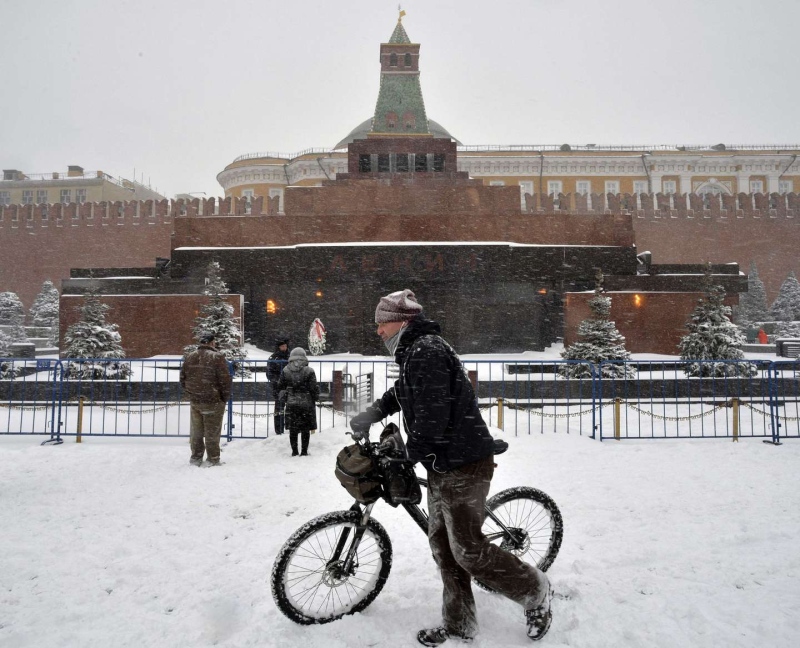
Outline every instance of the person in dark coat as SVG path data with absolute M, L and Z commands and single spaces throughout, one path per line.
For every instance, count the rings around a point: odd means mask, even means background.
M 307 456 L 311 430 L 317 430 L 315 403 L 319 400 L 319 388 L 314 370 L 308 366 L 308 361 L 305 351 L 299 347 L 292 350 L 289 356 L 289 361 L 281 374 L 278 384 L 278 389 L 285 404 L 286 423 L 289 429 L 290 441 L 293 457 L 298 455 L 297 436 L 301 435 L 302 445 L 300 456 Z
M 267 368 L 267 374 L 271 387 L 271 391 L 274 404 L 274 429 L 276 434 L 283 434 L 285 425 L 285 417 L 282 404 L 280 404 L 278 396 L 279 396 L 278 383 L 281 373 L 287 362 L 289 357 L 288 343 L 289 339 L 284 336 L 275 339 L 275 352 L 270 356 Z
M 232 379 L 225 356 L 216 350 L 215 338 L 214 334 L 205 334 L 200 338 L 198 347 L 185 358 L 180 371 L 180 383 L 190 400 L 190 442 L 191 452 L 190 463 L 197 466 L 202 464 L 204 453 L 210 466 L 220 466 L 220 442 L 221 428 L 227 403 L 231 393 Z
M 494 441 L 480 413 L 473 388 L 456 353 L 441 336 L 439 324 L 425 318 L 413 292 L 407 289 L 382 297 L 375 313 L 377 332 L 399 366 L 399 376 L 394 385 L 368 409 L 351 420 L 351 427 L 356 435 L 365 433 L 371 425 L 400 411 L 408 437 L 407 449 L 410 461 L 422 463 L 428 474 L 429 543 L 443 582 L 442 626 L 420 630 L 416 639 L 425 646 L 438 646 L 451 637 L 469 641 L 479 629 L 470 578 L 475 578 L 523 606 L 529 639 L 540 640 L 550 627 L 552 590 L 544 573 L 490 542 L 481 531 L 485 515 L 484 507 L 494 469 L 493 455 Z

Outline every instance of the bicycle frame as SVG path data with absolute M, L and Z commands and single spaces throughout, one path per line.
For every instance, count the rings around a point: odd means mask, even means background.
M 355 500 L 349 510 L 358 512 L 361 517 L 359 524 L 356 528 L 353 538 L 342 566 L 343 573 L 348 573 L 352 570 L 358 547 L 365 531 L 373 508 L 376 502 L 364 505 Z M 506 526 L 485 504 L 484 506 L 486 514 L 501 530 L 486 536 L 490 541 L 505 537 L 510 538 L 515 545 L 523 540 L 514 531 Z M 402 506 L 417 525 L 427 537 L 428 531 L 428 513 L 417 504 L 402 503 Z M 339 563 L 350 533 L 350 528 L 344 528 L 328 566 Z M 419 484 L 427 490 L 428 486 L 427 479 L 417 477 Z

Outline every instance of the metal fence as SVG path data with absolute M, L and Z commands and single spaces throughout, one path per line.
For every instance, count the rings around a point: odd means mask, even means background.
M 800 361 L 734 361 L 693 363 L 696 376 L 687 374 L 687 364 L 679 361 L 589 362 L 486 359 L 462 361 L 475 390 L 478 403 L 488 424 L 514 435 L 550 432 L 584 435 L 601 439 L 720 438 L 761 437 L 775 444 L 786 438 L 800 438 Z M 179 383 L 180 359 L 125 359 L 121 368 L 109 361 L 88 361 L 0 359 L 0 435 L 49 435 L 48 443 L 72 436 L 186 437 L 189 433 L 189 403 Z M 315 371 L 322 395 L 317 405 L 317 427 L 321 430 L 343 424 L 391 387 L 397 377 L 397 365 L 387 360 L 310 360 L 309 364 Z M 274 433 L 275 396 L 268 369 L 274 361 L 250 360 L 236 373 L 223 434 L 228 438 L 266 438 Z M 93 368 L 113 375 L 102 378 L 90 378 Z M 399 414 L 391 418 L 399 424 Z

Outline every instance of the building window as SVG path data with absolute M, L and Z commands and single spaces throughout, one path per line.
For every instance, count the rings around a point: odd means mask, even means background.
M 84 203 L 86 202 L 87 194 L 87 190 L 85 189 L 77 189 L 76 192 L 76 202 L 80 204 Z
M 641 194 L 648 193 L 648 185 L 647 181 L 634 181 L 633 186 L 633 190 L 635 194 Z
M 433 159 L 433 172 L 443 172 L 445 169 L 445 154 L 434 154 Z
M 60 192 L 60 203 L 67 204 L 71 203 L 71 189 L 62 189 Z
M 47 190 L 37 190 L 36 195 L 36 200 L 37 204 L 44 204 L 48 203 L 48 194 Z
M 10 192 L 8 191 L 0 191 L 0 205 L 10 205 L 11 197 Z
M 410 53 L 406 53 L 404 56 L 404 63 L 405 67 L 411 67 L 412 63 L 412 57 Z
M 396 168 L 397 172 L 409 172 L 409 154 L 405 153 L 397 153 L 396 156 Z
M 677 181 L 664 181 L 662 184 L 662 193 L 667 194 L 675 194 L 677 191 Z
M 561 181 L 548 181 L 547 185 L 548 189 L 548 195 L 555 196 L 557 197 L 563 190 L 563 186 Z
M 533 181 L 520 181 L 519 184 L 520 190 L 521 208 L 523 209 L 527 208 L 525 194 L 533 196 L 534 192 L 533 185 Z
M 391 53 L 390 56 L 390 67 L 397 67 L 398 63 L 398 58 L 396 53 Z
M 751 180 L 749 183 L 750 189 L 750 193 L 763 193 L 763 181 L 759 180 Z
M 252 202 L 255 194 L 253 189 L 243 189 L 242 191 L 241 198 L 245 200 L 245 214 L 252 214 Z
M 368 154 L 360 154 L 359 157 L 359 172 L 366 173 L 371 172 L 371 156 Z
M 398 121 L 398 117 L 397 113 L 393 112 L 388 112 L 385 116 L 387 129 L 395 129 Z
M 793 184 L 793 180 L 779 180 L 779 193 L 783 194 L 787 193 L 791 193 L 794 191 Z
M 422 153 L 420 154 L 415 154 L 415 163 L 414 168 L 415 172 L 428 172 L 427 154 Z
M 378 154 L 378 172 L 390 172 L 390 158 L 389 154 Z
M 33 203 L 33 190 L 23 190 L 22 195 L 22 204 L 28 205 Z
M 490 181 L 489 184 L 489 186 L 505 186 L 505 182 L 503 181 Z
M 405 130 L 414 130 L 416 123 L 416 119 L 414 113 L 409 111 L 403 114 L 403 118 L 402 119 Z
M 619 181 L 605 181 L 605 193 L 618 194 L 619 192 Z
M 580 195 L 588 195 L 591 191 L 591 181 L 576 181 L 576 193 Z

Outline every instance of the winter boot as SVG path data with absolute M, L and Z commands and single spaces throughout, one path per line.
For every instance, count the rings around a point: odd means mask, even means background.
M 302 444 L 301 456 L 308 456 L 308 448 L 310 437 L 310 431 L 304 431 L 301 436 Z
M 536 607 L 525 610 L 528 637 L 533 641 L 537 641 L 543 638 L 548 631 L 552 621 L 551 602 L 553 594 L 552 587 L 548 584 L 546 593 L 543 601 Z
M 290 430 L 289 435 L 290 439 L 290 443 L 292 451 L 292 456 L 298 456 L 298 449 L 297 436 L 298 436 L 297 432 Z
M 455 633 L 451 633 L 443 626 L 439 626 L 434 628 L 420 630 L 417 636 L 418 642 L 424 646 L 439 646 L 451 638 L 467 644 L 472 643 L 472 638 Z
M 201 466 L 202 462 L 202 458 L 203 457 L 199 458 L 192 457 L 191 459 L 190 457 L 190 465 L 197 466 Z

